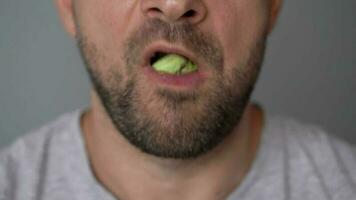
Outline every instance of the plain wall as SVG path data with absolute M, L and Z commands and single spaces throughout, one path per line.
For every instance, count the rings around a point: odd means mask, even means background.
M 337 135 L 351 142 L 356 144 L 356 128 L 355 124 L 356 114 L 356 96 L 355 92 L 356 80 L 355 58 L 356 46 L 356 0 L 351 0 L 295 0 L 285 2 L 276 28 L 270 38 L 265 61 L 253 98 L 264 106 L 270 113 L 290 116 L 302 121 L 319 125 L 329 132 Z M 87 106 L 89 102 L 89 91 L 90 85 L 74 41 L 67 36 L 60 24 L 52 1 L 46 0 L 31 1 L 27 0 L 0 0 L 0 7 L 0 146 L 4 146 L 25 133 L 53 120 L 59 115 L 71 110 Z

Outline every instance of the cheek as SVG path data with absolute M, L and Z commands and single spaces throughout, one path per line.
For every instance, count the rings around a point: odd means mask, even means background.
M 96 43 L 104 46 L 107 48 L 111 46 L 118 46 L 124 38 L 130 24 L 132 24 L 133 17 L 131 16 L 135 12 L 131 11 L 135 8 L 133 1 L 129 0 L 120 0 L 120 4 L 113 0 L 105 0 L 105 3 L 101 0 L 84 0 L 79 3 L 79 17 L 80 28 L 83 33 L 86 36 Z
M 82 1 L 79 6 L 78 21 L 81 34 L 86 37 L 89 41 L 95 45 L 100 53 L 104 57 L 105 62 L 101 62 L 98 67 L 99 67 L 101 71 L 105 72 L 109 70 L 118 70 L 125 74 L 125 67 L 121 67 L 122 63 L 121 57 L 123 54 L 123 50 L 122 46 L 123 42 L 126 37 L 128 25 L 133 22 L 130 22 L 131 16 L 129 16 L 132 12 L 130 8 L 131 4 L 122 2 L 119 6 L 116 1 L 110 0 L 106 0 L 104 4 L 102 0 L 85 0 L 86 2 Z
M 232 1 L 231 5 L 227 4 L 221 5 L 220 10 L 227 10 L 227 12 L 222 12 L 215 20 L 216 30 L 218 30 L 219 37 L 224 48 L 224 57 L 226 73 L 231 73 L 232 69 L 230 68 L 238 66 L 243 67 L 249 56 L 251 51 L 260 37 L 265 33 L 267 23 L 266 22 L 266 13 L 265 8 L 261 1 L 251 0 L 242 0 L 237 3 Z

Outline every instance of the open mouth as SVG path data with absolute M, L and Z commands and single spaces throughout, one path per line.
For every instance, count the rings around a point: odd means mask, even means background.
M 196 64 L 195 64 L 185 56 L 175 53 L 169 53 L 160 51 L 156 51 L 150 59 L 150 66 L 156 71 L 160 73 L 167 74 L 177 75 L 186 74 L 192 73 L 198 70 L 198 68 Z
M 156 43 L 151 45 L 144 50 L 143 55 L 143 59 L 144 73 L 147 77 L 150 82 L 154 84 L 160 84 L 173 87 L 177 89 L 188 89 L 186 90 L 197 88 L 201 84 L 207 79 L 208 75 L 207 71 L 203 70 L 204 68 L 201 61 L 194 54 L 194 53 L 182 47 L 176 46 L 171 45 L 173 44 Z

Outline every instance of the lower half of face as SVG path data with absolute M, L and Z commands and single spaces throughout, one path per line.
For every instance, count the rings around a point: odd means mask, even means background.
M 120 59 L 114 58 L 99 44 L 86 37 L 84 32 L 78 35 L 78 45 L 95 89 L 118 132 L 124 136 L 132 144 L 146 153 L 165 158 L 188 159 L 197 157 L 213 149 L 238 125 L 249 99 L 258 75 L 263 58 L 266 36 L 261 33 L 249 47 L 244 49 L 246 57 L 242 60 L 240 59 L 230 66 L 224 65 L 224 50 L 214 36 L 200 32 L 194 32 L 193 28 L 188 25 L 173 27 L 158 21 L 151 21 L 131 35 L 123 45 L 124 52 Z M 140 66 L 144 49 L 156 40 L 160 40 L 180 44 L 192 50 L 206 66 L 201 70 L 206 76 L 200 77 L 199 84 L 184 86 L 172 85 L 157 79 L 152 79 L 151 75 L 147 74 L 145 67 Z

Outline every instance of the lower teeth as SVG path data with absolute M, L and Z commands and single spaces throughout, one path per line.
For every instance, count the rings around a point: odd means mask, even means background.
M 184 74 L 191 73 L 198 70 L 197 66 L 190 61 L 183 57 L 179 55 L 175 54 L 167 54 L 159 59 L 152 65 L 155 70 L 162 73 L 171 74 Z

